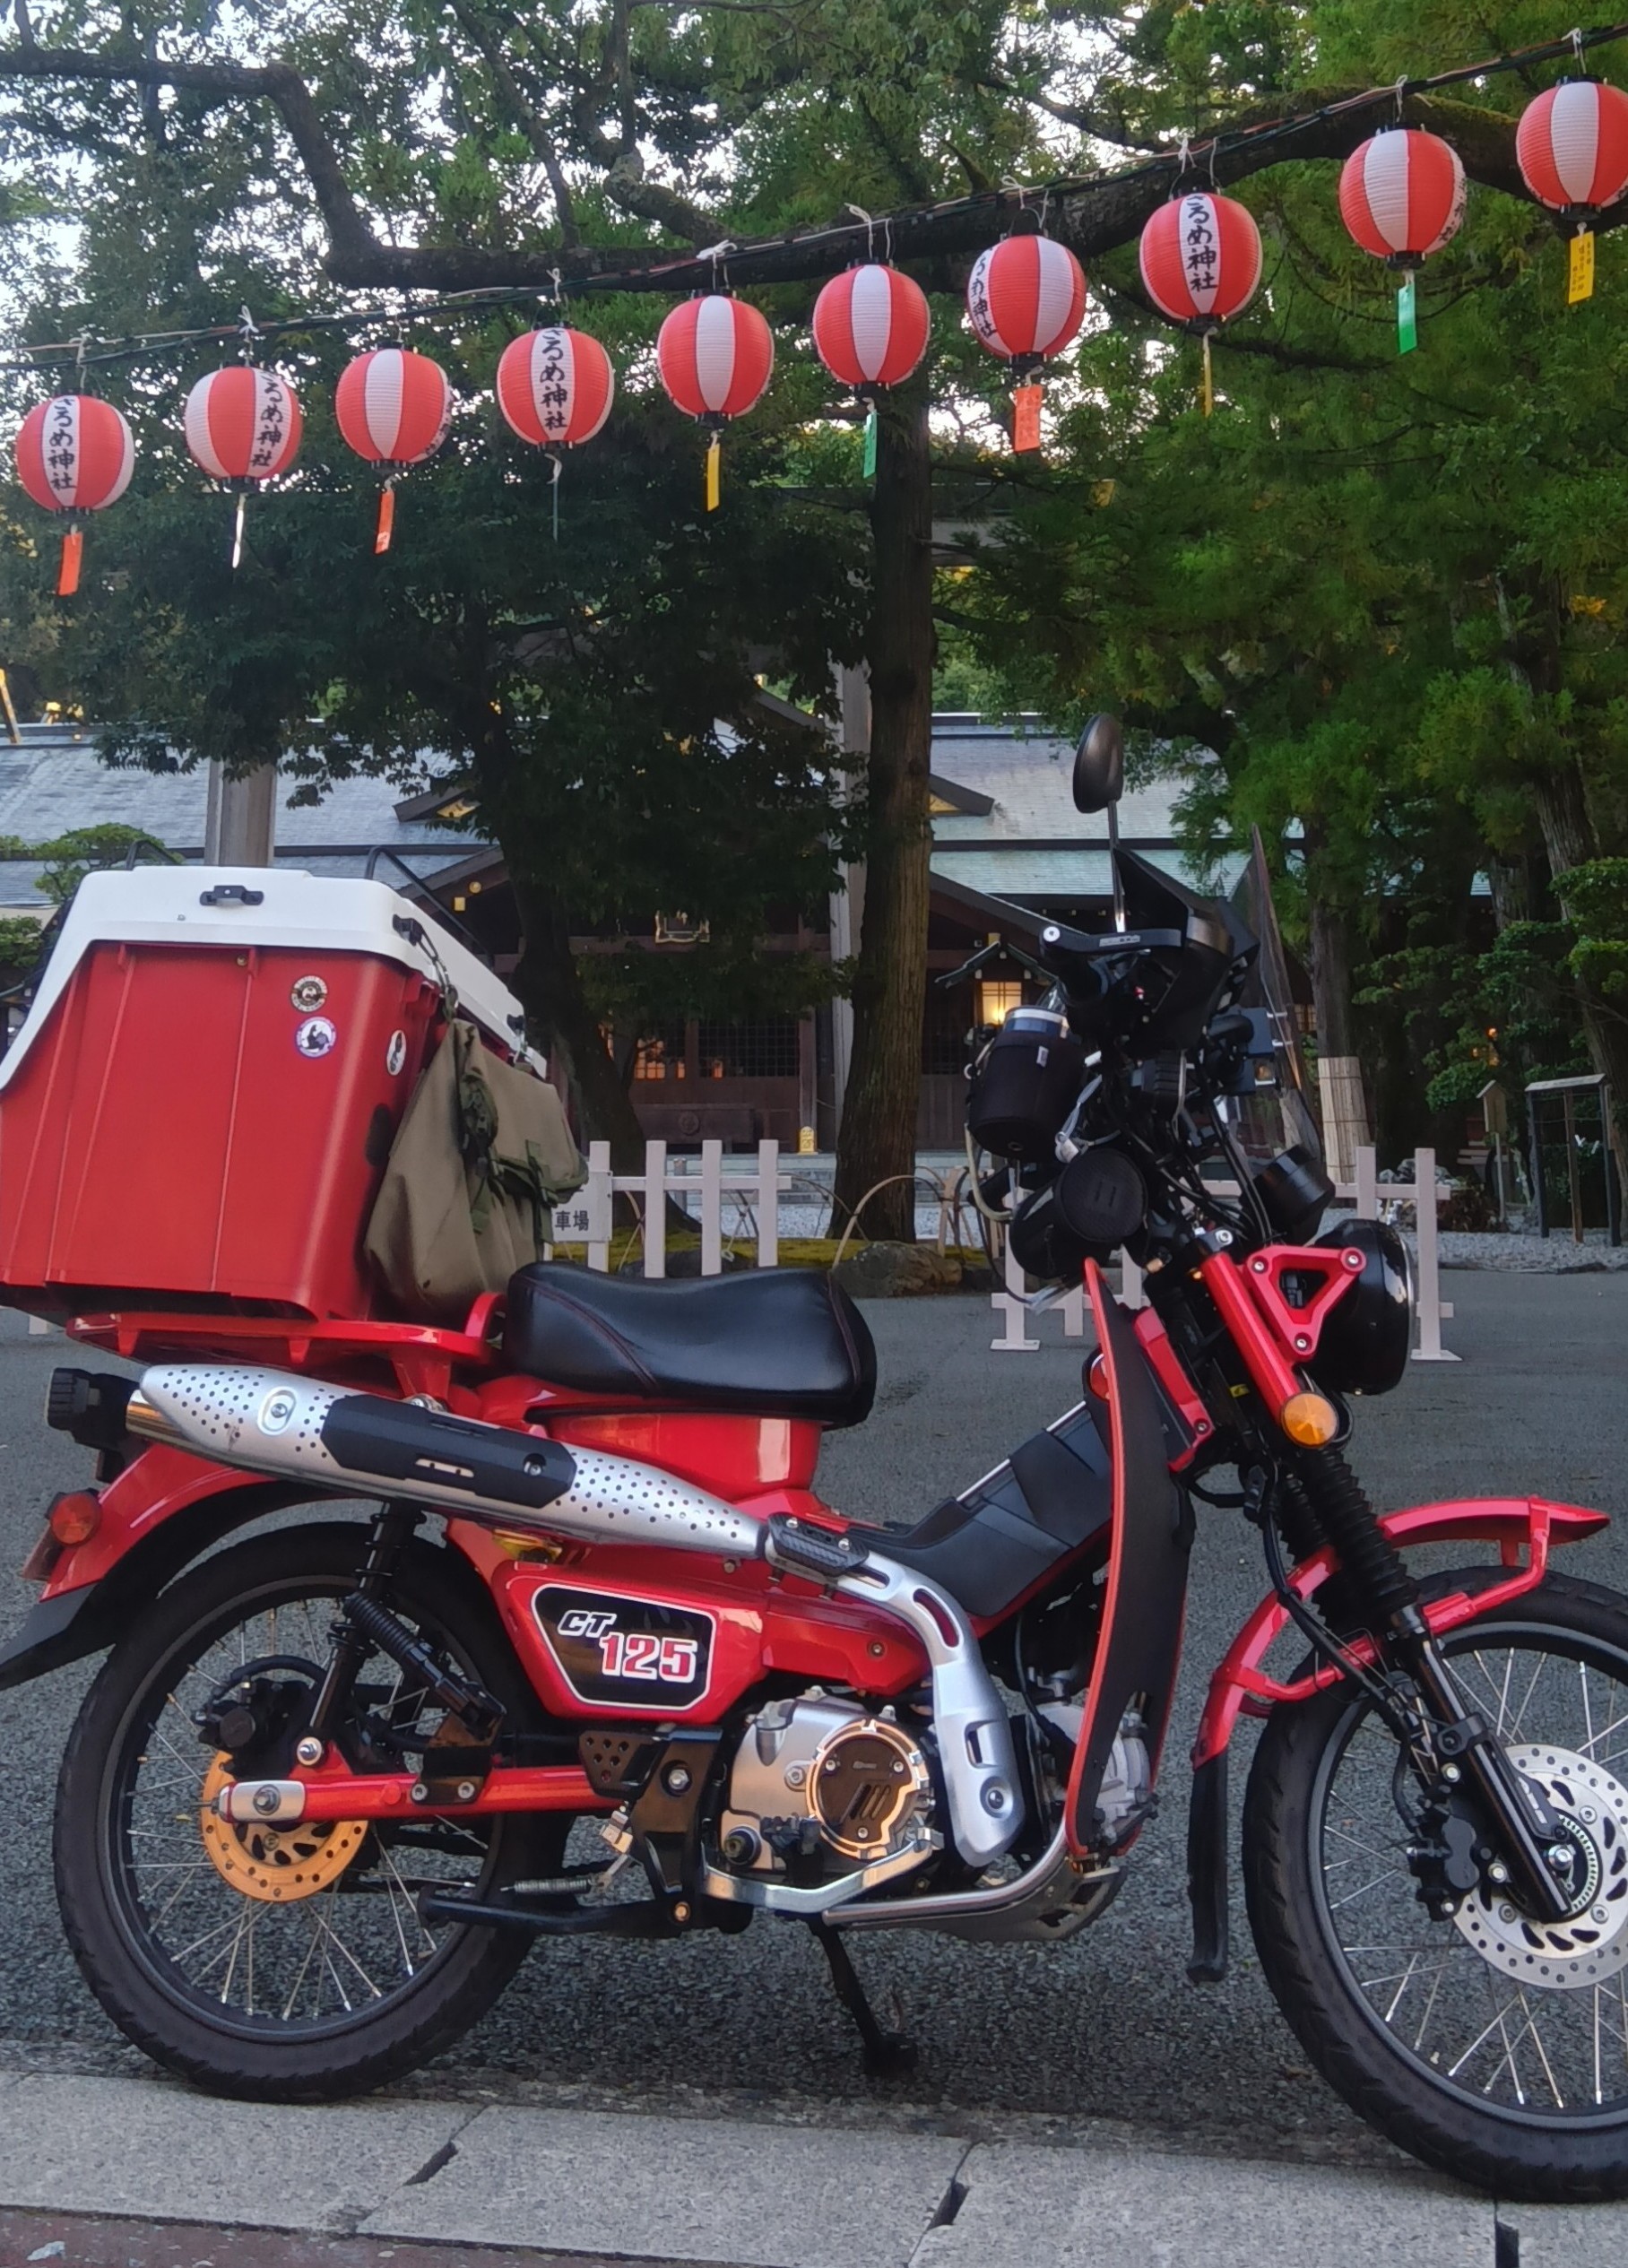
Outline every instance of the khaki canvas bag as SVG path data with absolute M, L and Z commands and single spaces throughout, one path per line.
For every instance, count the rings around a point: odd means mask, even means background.
M 420 1320 L 458 1326 L 481 1292 L 504 1290 L 515 1269 L 540 1259 L 550 1234 L 551 1207 L 582 1185 L 587 1173 L 569 1130 L 559 1095 L 550 1084 L 485 1049 L 473 1025 L 455 1017 L 417 1086 L 396 1133 L 363 1245 L 378 1276 L 405 1313 Z

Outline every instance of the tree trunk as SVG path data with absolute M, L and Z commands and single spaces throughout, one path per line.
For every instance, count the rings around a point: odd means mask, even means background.
M 1600 855 L 1600 847 L 1589 813 L 1582 775 L 1577 763 L 1568 760 L 1546 768 L 1536 781 L 1537 814 L 1561 913 L 1569 922 L 1574 920 L 1564 886 L 1569 870 Z M 1576 988 L 1587 1041 L 1596 1069 L 1606 1077 L 1610 1100 L 1610 1138 L 1620 1185 L 1628 1188 L 1628 1021 L 1615 1002 L 1604 998 L 1592 984 L 1580 977 Z
M 875 1184 L 890 1182 L 866 1204 L 861 1225 L 867 1234 L 911 1241 L 915 1229 L 914 1173 L 925 991 L 931 835 L 929 783 L 933 662 L 931 456 L 925 384 L 919 379 L 879 401 L 877 479 L 873 508 L 874 571 L 872 613 L 867 645 L 872 710 L 868 792 L 865 902 L 853 993 L 853 1049 L 838 1135 L 836 1182 L 837 1232 Z
M 524 931 L 524 950 L 512 979 L 531 1026 L 564 1073 L 574 1117 L 585 1148 L 590 1138 L 610 1141 L 613 1170 L 626 1174 L 643 1171 L 645 1137 L 586 996 L 571 948 L 566 911 L 519 873 L 511 861 L 509 871 Z
M 1347 1058 L 1355 1054 L 1352 999 L 1353 989 L 1350 922 L 1347 913 L 1317 893 L 1312 877 L 1308 876 L 1310 947 L 1309 958 L 1320 1057 Z

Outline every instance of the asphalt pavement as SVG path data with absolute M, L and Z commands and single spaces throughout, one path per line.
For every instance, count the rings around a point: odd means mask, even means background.
M 1185 1981 L 1184 1754 L 1208 1671 L 1263 1587 L 1257 1541 L 1234 1513 L 1204 1514 L 1196 1551 L 1187 1654 L 1162 1816 L 1142 1839 L 1123 1893 L 1099 1925 L 1061 1947 L 983 1947 L 931 1936 L 866 1937 L 855 1955 L 878 2002 L 896 2009 L 922 2051 L 913 2076 L 884 2084 L 867 2081 L 817 1951 L 799 1926 L 759 1921 L 742 1936 L 657 1943 L 582 1942 L 537 1950 L 497 2010 L 449 2056 L 396 2097 L 405 2104 L 452 2099 L 544 2108 L 817 2123 L 1030 2148 L 1075 2136 L 1094 2120 L 1166 2148 L 1248 2147 L 1282 2160 L 1399 2171 L 1405 2161 L 1370 2134 L 1308 2070 L 1264 1987 L 1234 1899 L 1234 1969 L 1225 1985 L 1199 1990 Z M 1619 1276 L 1554 1277 L 1453 1274 L 1443 1285 L 1459 1311 L 1445 1333 L 1461 1364 L 1415 1367 L 1396 1395 L 1362 1408 L 1354 1459 L 1383 1507 L 1480 1493 L 1545 1493 L 1628 1515 L 1628 1281 Z M 1080 1351 L 1046 1318 L 1039 1353 L 992 1355 L 987 1302 L 955 1298 L 872 1305 L 883 1387 L 870 1424 L 828 1443 L 819 1485 L 833 1502 L 870 1520 L 905 1522 L 969 1482 L 1078 1398 Z M 35 2073 L 145 2074 L 82 1986 L 63 1944 L 50 1883 L 49 1821 L 56 1762 L 88 1673 L 75 1668 L 0 1697 L 8 1797 L 0 1834 L 0 2068 Z M 46 1374 L 73 1350 L 0 1316 L 1 1567 L 22 1562 L 52 1492 L 84 1482 L 88 1458 L 40 1423 Z M 1575 1571 L 1628 1589 L 1628 1525 L 1570 1554 Z M 31 1602 L 31 1587 L 0 1578 L 0 1628 Z

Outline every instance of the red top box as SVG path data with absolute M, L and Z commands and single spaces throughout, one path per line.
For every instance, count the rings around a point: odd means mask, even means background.
M 364 1318 L 388 1311 L 361 1253 L 361 1240 L 392 1141 L 443 1015 L 443 976 L 455 990 L 460 1008 L 507 1052 L 523 1053 L 520 1005 L 473 956 L 385 885 L 279 870 L 164 867 L 89 875 L 77 892 L 25 1023 L 0 1064 L 0 1301 L 60 1320 L 104 1307 Z

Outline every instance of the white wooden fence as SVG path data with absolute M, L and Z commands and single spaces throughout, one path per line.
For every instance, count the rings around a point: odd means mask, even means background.
M 614 1175 L 606 1142 L 590 1145 L 588 1179 L 583 1189 L 554 1212 L 554 1234 L 559 1242 L 585 1244 L 588 1267 L 604 1272 L 610 1267 L 615 1195 L 631 1198 L 638 1223 L 628 1234 L 628 1256 L 636 1244 L 646 1277 L 667 1274 L 668 1198 L 675 1199 L 697 1222 L 703 1276 L 722 1273 L 724 1242 L 753 1244 L 758 1267 L 778 1265 L 782 1203 L 788 1198 L 824 1211 L 831 1206 L 831 1190 L 796 1153 L 783 1155 L 775 1141 L 760 1142 L 755 1156 L 725 1154 L 719 1141 L 704 1142 L 699 1155 L 670 1156 L 664 1142 L 650 1141 L 642 1174 Z M 1339 1186 L 1336 1196 L 1363 1219 L 1375 1219 L 1406 1207 L 1415 1216 L 1418 1333 L 1416 1361 L 1458 1361 L 1442 1343 L 1441 1325 L 1453 1317 L 1452 1306 L 1441 1299 L 1436 1167 L 1433 1150 L 1416 1151 L 1413 1183 L 1379 1182 L 1373 1149 L 1358 1149 L 1355 1181 Z M 1003 1252 L 1004 1288 L 992 1294 L 992 1308 L 1002 1326 L 992 1352 L 1037 1352 L 1042 1343 L 1029 1328 L 1048 1312 L 1060 1315 L 1065 1338 L 1084 1337 L 1085 1306 L 1081 1288 L 1031 1292 L 1008 1249 Z M 977 1234 L 964 1167 L 940 1173 L 922 1169 L 915 1179 L 939 1209 L 937 1245 L 974 1242 Z M 1131 1307 L 1142 1304 L 1141 1272 L 1126 1258 L 1122 1261 L 1122 1295 Z M 1217 1194 L 1236 1194 L 1234 1184 L 1217 1183 Z
M 1336 1199 L 1361 1219 L 1379 1219 L 1405 1207 L 1413 1213 L 1416 1231 L 1416 1305 L 1418 1343 L 1412 1352 L 1414 1361 L 1456 1362 L 1461 1358 L 1443 1347 L 1441 1325 L 1453 1319 L 1453 1307 L 1440 1297 L 1439 1206 L 1444 1193 L 1437 1183 L 1435 1153 L 1428 1147 L 1416 1151 L 1414 1182 L 1380 1182 L 1374 1151 L 1371 1147 L 1356 1149 L 1355 1180 L 1337 1186 Z M 1004 1289 L 992 1295 L 992 1306 L 1003 1329 L 991 1343 L 995 1352 L 1037 1352 L 1043 1341 L 1030 1334 L 1028 1324 L 1053 1310 L 1061 1315 L 1064 1337 L 1079 1337 L 1085 1330 L 1083 1291 L 1031 1293 L 1008 1247 L 1004 1254 Z M 1122 1256 L 1121 1297 L 1128 1306 L 1143 1304 L 1141 1272 L 1127 1256 Z M 1236 1183 L 1210 1183 L 1220 1196 L 1237 1195 Z

